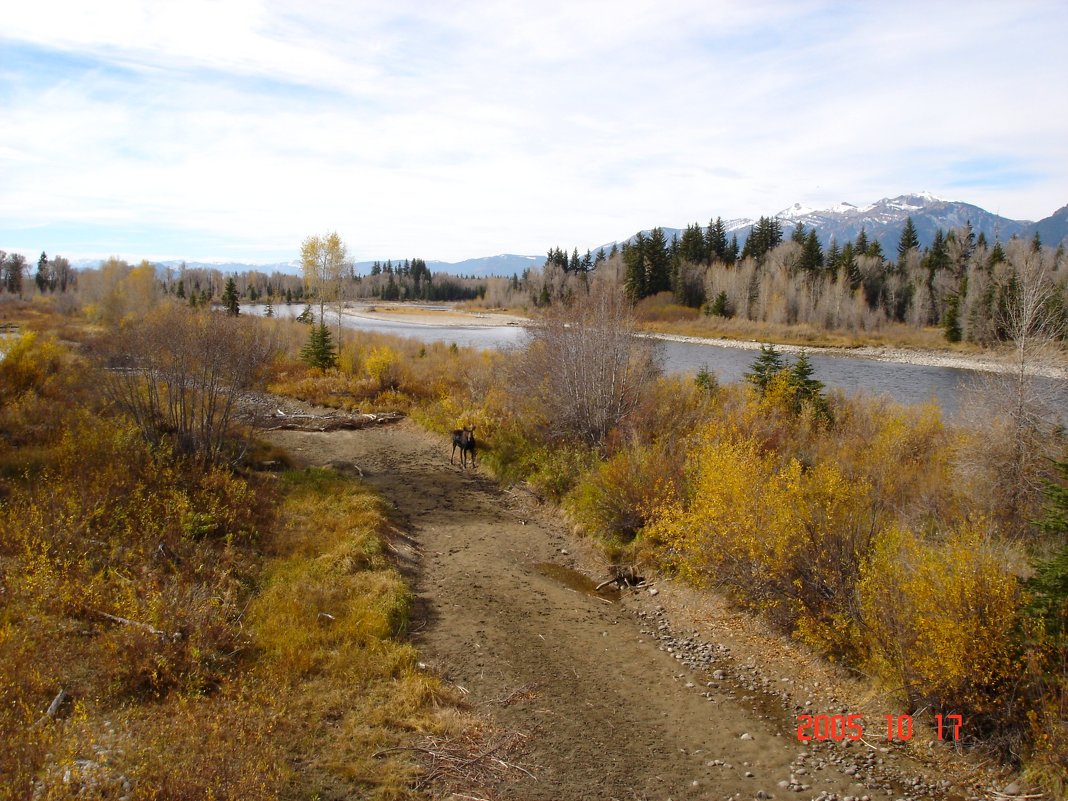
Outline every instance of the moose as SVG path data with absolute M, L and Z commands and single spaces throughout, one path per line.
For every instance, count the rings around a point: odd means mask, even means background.
M 461 462 L 463 469 L 466 469 L 467 459 L 467 454 L 470 452 L 472 467 L 476 466 L 475 462 L 476 442 L 474 434 L 475 427 L 472 426 L 452 431 L 452 452 L 450 458 L 450 464 L 454 463 L 454 458 L 457 447 L 461 452 Z

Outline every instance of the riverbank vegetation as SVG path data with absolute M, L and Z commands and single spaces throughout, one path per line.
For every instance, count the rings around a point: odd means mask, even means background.
M 917 715 L 963 714 L 968 744 L 992 749 L 1062 797 L 1068 777 L 1068 660 L 1064 490 L 1068 442 L 1027 368 L 1037 352 L 1060 337 L 1059 267 L 1043 272 L 1045 250 L 1007 248 L 1014 272 L 986 320 L 1018 353 L 1018 371 L 990 378 L 969 415 L 949 426 L 935 407 L 911 407 L 824 391 L 801 356 L 793 362 L 766 348 L 744 384 L 721 387 L 709 370 L 692 377 L 659 375 L 654 342 L 629 338 L 643 307 L 629 302 L 623 254 L 607 257 L 593 274 L 566 273 L 525 351 L 504 355 L 341 330 L 319 345 L 331 359 L 309 359 L 309 326 L 271 319 L 254 375 L 273 392 L 345 409 L 404 411 L 436 432 L 476 425 L 481 458 L 504 483 L 521 482 L 562 509 L 618 563 L 639 562 L 728 597 L 842 665 L 866 675 Z M 279 711 L 309 709 L 301 688 L 334 679 L 334 633 L 381 645 L 364 649 L 386 660 L 354 684 L 372 688 L 376 677 L 396 684 L 415 728 L 431 725 L 421 710 L 440 693 L 411 670 L 412 655 L 392 639 L 403 628 L 404 590 L 387 574 L 373 580 L 388 600 L 360 623 L 342 613 L 343 625 L 320 631 L 342 564 L 389 572 L 371 542 L 323 539 L 312 568 L 297 529 L 311 503 L 339 516 L 370 514 L 370 500 L 338 501 L 336 480 L 316 476 L 272 482 L 240 468 L 247 445 L 214 449 L 206 459 L 197 436 L 182 435 L 180 394 L 152 382 L 180 360 L 182 338 L 161 335 L 186 318 L 207 326 L 206 311 L 177 303 L 143 271 L 117 269 L 87 297 L 86 318 L 50 318 L 65 340 L 101 342 L 92 349 L 25 335 L 7 349 L 2 415 L 4 593 L 18 602 L 5 608 L 4 676 L 19 677 L 5 688 L 5 731 L 18 732 L 19 775 L 46 782 L 50 764 L 88 752 L 106 719 L 132 733 L 148 699 L 190 732 L 167 734 L 195 751 L 194 727 L 220 727 L 216 704 L 247 704 L 248 771 L 293 787 L 293 746 Z M 61 726 L 28 726 L 68 682 L 79 700 Z M 90 349 L 113 376 L 110 397 L 78 361 Z M 366 778 L 362 767 L 353 774 L 389 797 L 405 780 Z M 108 330 L 126 330 L 130 346 L 106 347 Z M 242 784 L 242 756 L 227 766 L 246 795 L 260 792 Z M 360 732 L 352 719 L 352 738 L 381 746 L 380 734 Z M 25 330 L 48 302 L 23 307 Z M 318 620 L 304 631 L 285 633 L 313 610 Z M 99 663 L 115 670 L 81 677 L 81 665 Z M 42 669 L 28 643 L 55 658 Z M 391 732 L 403 714 L 380 715 Z M 301 511 L 285 522 L 286 503 Z
M 639 562 L 728 597 L 806 643 L 816 652 L 870 678 L 915 715 L 963 714 L 968 745 L 991 749 L 1063 798 L 1068 747 L 1068 654 L 1064 552 L 1064 466 L 1068 441 L 1058 419 L 1048 414 L 1027 371 L 990 377 L 968 416 L 950 425 L 935 406 L 903 407 L 883 399 L 852 398 L 822 389 L 803 356 L 791 360 L 766 347 L 743 385 L 720 386 L 708 370 L 695 377 L 658 376 L 652 342 L 615 336 L 634 326 L 634 314 L 609 282 L 591 281 L 589 291 L 555 307 L 519 354 L 470 353 L 457 348 L 347 333 L 338 370 L 314 371 L 297 361 L 294 342 L 276 373 L 275 390 L 350 408 L 401 408 L 442 434 L 461 425 L 477 425 L 482 461 L 504 482 L 522 482 L 545 499 L 556 502 L 619 563 Z
M 104 328 L 77 316 L 56 316 L 45 304 L 1 303 L 6 338 L 0 342 L 0 737 L 0 798 L 261 799 L 323 797 L 409 798 L 423 770 L 410 746 L 422 734 L 466 736 L 471 722 L 404 641 L 411 593 L 385 554 L 391 523 L 380 499 L 354 481 L 323 471 L 258 472 L 253 465 L 286 461 L 249 438 L 237 414 L 228 412 L 275 356 L 273 325 L 167 304 Z

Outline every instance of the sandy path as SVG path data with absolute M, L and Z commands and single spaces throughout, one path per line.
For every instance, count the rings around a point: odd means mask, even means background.
M 413 568 L 418 604 L 412 624 L 414 642 L 443 677 L 469 691 L 469 701 L 503 727 L 532 735 L 522 761 L 536 777 L 499 789 L 501 797 L 521 799 L 635 799 L 816 798 L 821 791 L 859 797 L 868 792 L 833 763 L 820 768 L 796 760 L 804 748 L 785 715 L 767 714 L 723 682 L 709 687 L 709 673 L 689 670 L 650 635 L 649 625 L 623 604 L 581 592 L 553 575 L 547 564 L 583 568 L 597 576 L 601 570 L 559 524 L 531 513 L 521 500 L 503 492 L 483 473 L 450 466 L 446 441 L 405 423 L 387 428 L 327 433 L 275 432 L 271 438 L 291 452 L 298 463 L 328 465 L 346 471 L 357 465 L 371 484 L 393 503 L 420 551 Z M 517 689 L 535 687 L 532 696 L 506 706 L 499 702 Z M 810 787 L 797 794 L 778 785 L 792 775 Z

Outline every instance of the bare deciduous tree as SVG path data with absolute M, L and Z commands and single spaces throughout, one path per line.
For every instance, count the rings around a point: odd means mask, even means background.
M 531 342 L 518 362 L 514 377 L 517 391 L 538 403 L 545 417 L 551 438 L 577 439 L 595 446 L 603 443 L 610 430 L 621 423 L 634 409 L 642 391 L 659 373 L 654 344 L 651 340 L 635 338 L 631 308 L 620 289 L 604 281 L 594 283 L 588 294 L 577 292 L 569 306 L 553 308 L 534 331 Z
M 238 396 L 256 383 L 277 348 L 272 329 L 259 320 L 194 310 L 168 304 L 146 317 L 127 324 L 101 340 L 97 351 L 105 370 L 104 391 L 114 402 L 130 413 L 144 436 L 151 442 L 171 441 L 179 452 L 196 455 L 206 463 L 217 463 L 223 459 Z
M 1039 364 L 1053 362 L 1048 357 L 1063 338 L 1064 316 L 1057 297 L 1062 290 L 1053 279 L 1053 257 L 1049 251 L 1036 251 L 1023 241 L 1010 243 L 1006 250 L 1009 264 L 1002 284 L 1003 301 L 996 310 L 995 327 L 1001 330 L 1012 352 L 1011 371 L 980 378 L 965 412 L 981 440 L 966 464 L 987 483 L 992 510 L 1008 529 L 1020 533 L 1028 527 L 1036 512 L 1058 443 L 1054 434 L 1058 421 L 1055 403 L 1061 387 L 1038 369 Z

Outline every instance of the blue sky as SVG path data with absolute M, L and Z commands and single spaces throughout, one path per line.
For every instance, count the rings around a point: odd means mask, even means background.
M 973 203 L 1015 219 L 1040 219 L 1068 202 L 1067 4 L 1060 2 L 818 2 L 811 0 L 611 2 L 315 2 L 311 0 L 102 0 L 96 3 L 39 1 L 3 10 L 0 19 L 0 249 L 70 256 L 270 262 L 296 258 L 303 237 L 337 229 L 357 260 L 414 256 L 452 261 L 505 252 L 539 254 L 554 246 L 589 248 L 648 227 L 773 213 L 796 202 L 819 208 L 843 201 L 861 204 L 916 190 Z

